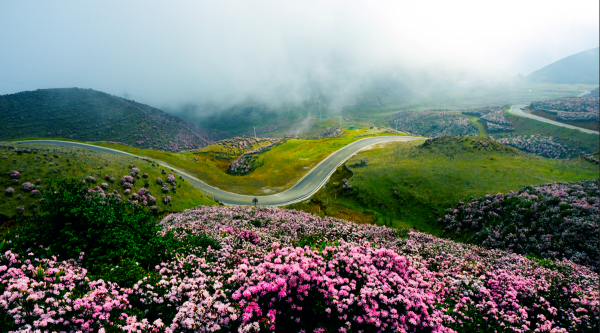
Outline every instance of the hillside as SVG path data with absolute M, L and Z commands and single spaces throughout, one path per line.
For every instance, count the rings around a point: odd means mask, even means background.
M 3 120 L 0 124 L 0 140 L 5 140 L 29 137 L 56 138 L 67 138 L 82 141 L 111 141 L 142 148 L 170 151 L 177 151 L 199 149 L 221 138 L 216 132 L 199 127 L 185 120 L 146 105 L 90 89 L 66 88 L 64 89 L 45 89 L 0 96 L 0 115 Z
M 406 143 L 392 144 L 358 154 L 347 161 L 344 168 L 338 169 L 329 182 L 307 202 L 295 204 L 291 208 L 362 222 L 382 224 L 389 226 L 413 228 L 436 235 L 443 235 L 444 227 L 435 222 L 448 208 L 456 206 L 459 202 L 491 193 L 504 193 L 530 185 L 536 185 L 561 181 L 578 181 L 599 178 L 598 165 L 581 159 L 561 160 L 543 158 L 503 145 L 491 140 L 468 136 L 463 137 L 451 136 L 428 140 L 424 143 Z
M 596 48 L 578 53 L 562 59 L 555 62 L 535 71 L 525 77 L 532 82 L 558 83 L 575 84 L 598 84 L 600 68 L 599 66 L 600 60 L 599 52 L 600 48 Z
M 62 147 L 40 144 L 14 144 L 0 141 L 0 223 L 11 220 L 18 216 L 33 216 L 39 204 L 40 193 L 47 189 L 50 181 L 60 178 L 76 178 L 86 180 L 87 185 L 94 190 L 108 194 L 117 193 L 124 200 L 135 201 L 148 210 L 154 205 L 158 214 L 179 211 L 199 205 L 215 205 L 215 201 L 175 175 L 175 186 L 171 183 L 168 190 L 164 191 L 163 187 L 167 182 L 169 170 L 149 162 L 136 158 L 93 152 L 87 149 Z M 131 178 L 130 186 L 122 182 L 123 176 L 131 176 L 132 171 L 136 175 Z M 158 184 L 157 180 L 160 176 L 163 184 Z M 146 201 L 140 193 L 146 196 Z

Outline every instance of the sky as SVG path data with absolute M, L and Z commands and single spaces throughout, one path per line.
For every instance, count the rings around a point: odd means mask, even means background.
M 249 96 L 267 99 L 301 100 L 312 93 L 315 86 L 345 91 L 360 85 L 375 75 L 410 70 L 425 70 L 431 73 L 470 73 L 476 76 L 526 75 L 561 58 L 599 46 L 599 0 L 543 1 L 518 0 L 486 1 L 472 0 L 370 1 L 149 1 L 22 1 L 0 2 L 0 95 L 42 88 L 77 87 L 94 89 L 117 95 L 128 94 L 131 99 L 158 107 L 165 107 L 204 101 L 239 100 Z

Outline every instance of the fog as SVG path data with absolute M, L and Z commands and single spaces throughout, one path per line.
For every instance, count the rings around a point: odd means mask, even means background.
M 213 105 L 229 105 L 249 98 L 278 105 L 315 99 L 318 94 L 328 94 L 332 106 L 341 105 L 379 79 L 393 79 L 398 82 L 428 84 L 436 77 L 443 82 L 468 78 L 504 78 L 520 73 L 525 75 L 559 59 L 598 46 L 599 32 L 599 1 L 502 1 L 306 1 L 289 2 L 273 1 L 98 1 L 92 4 L 88 1 L 5 1 L 0 6 L 0 95 L 41 88 L 73 87 L 90 88 L 129 98 L 161 108 L 175 110 L 181 107 L 209 102 Z

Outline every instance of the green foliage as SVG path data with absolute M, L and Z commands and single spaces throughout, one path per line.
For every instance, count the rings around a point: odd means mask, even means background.
M 120 202 L 113 198 L 107 198 L 97 195 L 89 195 L 87 187 L 75 179 L 54 181 L 44 193 L 40 208 L 45 213 L 19 225 L 13 233 L 19 236 L 12 239 L 12 245 L 17 252 L 24 252 L 29 248 L 40 246 L 50 247 L 49 253 L 59 256 L 64 259 L 77 258 L 84 253 L 81 263 L 94 273 L 100 272 L 105 265 L 117 264 L 127 258 L 138 261 L 145 266 L 155 263 L 158 259 L 156 255 L 165 251 L 165 241 L 156 235 L 160 228 L 152 214 L 125 202 Z
M 41 246 L 48 249 L 45 256 L 57 255 L 63 260 L 71 258 L 79 258 L 81 253 L 80 263 L 92 273 L 127 286 L 131 285 L 147 274 L 148 269 L 166 259 L 175 252 L 188 252 L 207 247 L 220 248 L 218 242 L 203 234 L 189 236 L 180 240 L 174 236 L 172 232 L 160 235 L 161 226 L 157 222 L 152 214 L 128 203 L 116 199 L 89 193 L 87 187 L 78 179 L 67 179 L 54 181 L 44 193 L 40 206 L 42 214 L 20 224 L 13 232 L 5 234 L 10 241 L 14 252 L 25 253 Z

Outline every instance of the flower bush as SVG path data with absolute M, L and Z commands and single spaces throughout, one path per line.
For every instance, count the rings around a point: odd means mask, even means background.
M 229 168 L 229 172 L 232 174 L 242 175 L 246 174 L 251 171 L 255 168 L 260 166 L 256 164 L 258 155 L 267 151 L 271 149 L 275 145 L 280 141 L 273 141 L 267 145 L 251 150 L 243 154 L 230 164 Z
M 187 250 L 161 260 L 131 286 L 124 286 L 93 279 L 74 262 L 38 259 L 36 255 L 17 257 L 12 251 L 0 257 L 0 272 L 14 271 L 16 276 L 0 276 L 0 294 L 6 295 L 6 288 L 22 281 L 29 283 L 28 288 L 39 291 L 39 299 L 17 294 L 15 299 L 28 301 L 32 308 L 45 309 L 28 315 L 27 322 L 13 324 L 15 330 L 97 331 L 102 327 L 113 331 L 184 332 L 234 331 L 355 332 L 361 331 L 452 332 L 597 331 L 599 323 L 599 274 L 566 260 L 545 260 L 529 259 L 517 254 L 457 243 L 416 232 L 369 225 L 360 225 L 332 218 L 321 218 L 307 213 L 275 208 L 231 207 L 199 207 L 165 217 L 161 223 L 160 237 L 172 237 L 187 245 Z M 66 303 L 79 304 L 78 298 L 91 297 L 98 286 L 109 297 L 94 297 L 95 303 L 88 307 L 63 307 L 63 313 L 54 310 Z M 48 269 L 47 281 L 32 286 L 37 267 L 41 267 L 40 276 Z M 63 269 L 70 279 L 51 280 L 58 270 L 49 271 L 50 266 Z M 19 314 L 0 302 L 4 315 L 13 321 Z M 76 292 L 56 286 L 74 282 Z M 89 309 L 101 314 L 88 320 Z M 41 327 L 42 315 L 59 322 L 46 321 Z M 127 268 L 135 272 L 136 266 L 133 262 Z
M 538 101 L 531 102 L 531 110 L 550 112 L 551 113 L 557 114 L 557 119 L 562 120 L 577 121 L 600 120 L 600 99 L 597 97 L 587 95 L 583 97 L 566 97 L 552 100 Z
M 22 184 L 22 187 L 23 191 L 28 192 L 30 192 L 35 189 L 35 185 L 29 182 L 26 182 Z
M 12 179 L 19 179 L 20 177 L 20 172 L 16 170 L 11 170 L 9 173 L 9 177 Z
M 430 136 L 447 135 L 475 135 L 479 133 L 478 128 L 470 122 L 468 118 L 452 113 L 443 112 L 427 111 L 420 112 L 414 111 L 401 111 L 393 115 L 389 123 L 392 128 L 397 128 L 401 131 L 413 134 Z
M 543 258 L 561 259 L 565 258 L 596 270 L 600 268 L 600 260 L 598 235 L 600 219 L 598 179 L 574 183 L 558 183 L 525 187 L 516 192 L 512 191 L 506 194 L 488 195 L 465 204 L 461 202 L 455 210 L 450 209 L 440 222 L 446 225 L 446 229 L 453 231 L 458 235 L 464 232 L 471 231 L 476 233 L 469 240 L 488 248 L 498 248 L 522 254 L 534 254 Z
M 15 193 L 15 191 L 12 187 L 8 187 L 7 189 L 6 187 L 5 193 L 6 195 L 11 196 Z
M 539 135 L 525 135 L 515 137 L 500 139 L 494 139 L 498 142 L 518 149 L 524 151 L 548 158 L 555 158 L 568 157 L 568 150 L 558 142 L 555 142 L 553 137 L 547 137 Z

